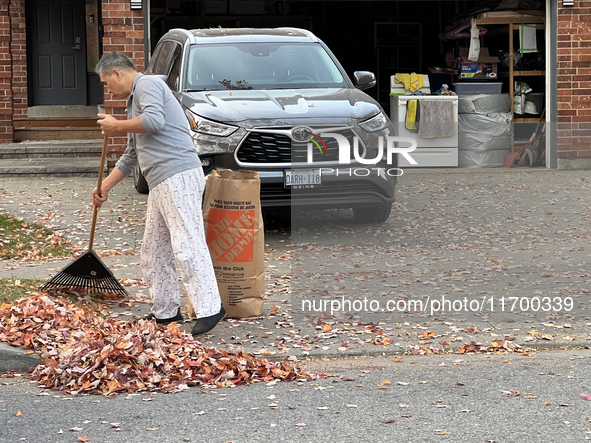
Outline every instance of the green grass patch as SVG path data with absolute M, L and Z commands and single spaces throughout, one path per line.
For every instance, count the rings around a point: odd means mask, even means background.
M 25 296 L 29 296 L 37 292 L 39 287 L 45 281 L 36 279 L 24 279 L 4 278 L 0 278 L 0 304 L 5 301 L 11 303 L 17 299 Z
M 72 244 L 61 236 L 37 223 L 29 223 L 7 214 L 0 214 L 0 259 L 42 259 L 52 257 L 58 257 L 67 256 L 72 253 Z

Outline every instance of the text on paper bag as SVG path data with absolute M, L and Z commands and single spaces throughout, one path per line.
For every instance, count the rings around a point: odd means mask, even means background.
M 246 210 L 234 209 L 222 209 L 211 207 L 209 211 L 209 222 L 206 237 L 212 259 L 215 261 L 226 262 L 252 262 L 254 257 L 255 217 L 255 209 Z

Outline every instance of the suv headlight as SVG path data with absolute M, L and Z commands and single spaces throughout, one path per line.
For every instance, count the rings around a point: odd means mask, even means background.
M 385 115 L 381 112 L 373 117 L 369 119 L 359 123 L 359 126 L 368 132 L 375 132 L 385 128 L 387 125 L 387 119 Z
M 237 127 L 228 125 L 212 121 L 202 117 L 189 111 L 185 111 L 187 116 L 191 127 L 193 131 L 209 135 L 221 136 L 223 137 L 228 136 L 234 132 L 239 128 Z

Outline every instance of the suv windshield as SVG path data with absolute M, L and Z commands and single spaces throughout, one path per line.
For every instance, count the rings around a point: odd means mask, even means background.
M 267 43 L 236 43 L 232 44 L 194 45 L 190 48 L 186 88 L 190 90 L 226 90 L 316 88 L 334 88 L 347 87 L 344 79 L 338 68 L 323 47 L 319 44 Z

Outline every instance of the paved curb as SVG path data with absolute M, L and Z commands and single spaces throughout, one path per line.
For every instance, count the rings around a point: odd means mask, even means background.
M 389 349 L 379 348 L 376 345 L 376 349 L 356 349 L 349 352 L 336 353 L 324 352 L 312 352 L 305 356 L 290 354 L 277 355 L 277 354 L 265 356 L 256 354 L 252 354 L 260 358 L 265 358 L 270 361 L 281 361 L 295 355 L 299 361 L 326 359 L 361 358 L 372 357 L 388 357 L 399 356 L 406 353 L 407 348 L 399 347 Z M 10 371 L 25 372 L 39 363 L 41 359 L 37 354 L 27 354 L 27 349 L 14 347 L 4 343 L 0 343 L 0 373 Z M 568 346 L 568 350 L 581 349 L 591 347 L 591 345 L 588 340 L 571 341 L 567 344 L 563 343 L 545 342 L 529 343 L 514 343 L 521 347 L 525 352 L 530 351 L 536 352 L 554 350 L 558 350 Z M 463 346 L 455 346 L 457 347 L 445 348 L 445 354 L 451 350 L 455 351 Z M 246 349 L 246 353 L 251 353 L 251 350 Z M 422 357 L 422 355 L 411 355 L 417 357 Z M 463 355 L 450 353 L 450 355 Z
M 14 347 L 5 343 L 0 343 L 0 373 L 3 372 L 10 371 L 25 372 L 38 364 L 41 359 L 36 353 L 27 354 L 28 351 L 22 348 Z
M 265 356 L 257 354 L 254 356 L 265 358 L 271 361 L 280 361 L 288 358 L 293 355 L 297 357 L 299 361 L 323 359 L 365 358 L 378 357 L 399 357 L 402 355 L 414 357 L 423 357 L 424 355 L 405 354 L 409 351 L 408 347 L 382 348 L 375 346 L 376 349 L 369 348 L 365 349 L 354 349 L 350 351 L 340 352 L 311 352 L 305 356 L 292 354 L 274 355 Z M 536 343 L 513 343 L 523 349 L 523 352 L 537 352 L 559 350 L 564 350 L 565 345 L 570 350 L 591 348 L 591 342 L 584 340 L 565 343 L 556 343 L 550 342 L 544 343 L 540 342 Z M 455 346 L 453 347 L 439 347 L 443 352 L 439 354 L 428 354 L 431 355 L 443 355 L 447 354 L 451 355 L 460 356 L 466 354 L 456 354 L 455 351 L 462 348 L 464 346 Z M 519 352 L 514 352 L 506 355 L 519 354 Z M 427 345 L 422 345 L 421 348 L 427 348 Z M 247 349 L 246 352 L 251 352 Z

